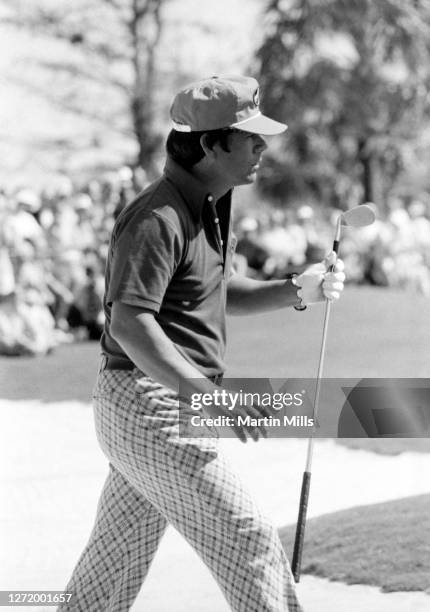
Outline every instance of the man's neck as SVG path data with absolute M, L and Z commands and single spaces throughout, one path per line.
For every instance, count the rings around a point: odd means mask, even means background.
M 197 164 L 189 171 L 198 181 L 207 186 L 208 193 L 210 193 L 217 200 L 227 193 L 232 187 L 223 178 L 219 176 L 215 176 L 214 174 L 202 167 L 198 167 L 201 165 Z

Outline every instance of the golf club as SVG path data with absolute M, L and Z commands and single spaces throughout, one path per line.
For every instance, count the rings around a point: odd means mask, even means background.
M 328 325 L 331 305 L 331 301 L 327 298 L 325 308 L 325 312 L 317 378 L 313 407 L 313 412 L 314 426 L 308 442 L 306 466 L 303 475 L 298 516 L 292 562 L 292 573 L 297 584 L 300 580 L 301 563 L 304 540 L 310 485 L 312 460 L 314 444 L 314 434 L 317 421 L 321 383 L 324 361 L 325 349 Z M 339 247 L 342 225 L 359 228 L 372 224 L 375 220 L 376 216 L 373 208 L 374 204 L 366 203 L 355 207 L 340 214 L 337 221 L 336 230 L 333 246 L 333 250 L 337 255 Z M 329 270 L 333 270 L 333 265 Z

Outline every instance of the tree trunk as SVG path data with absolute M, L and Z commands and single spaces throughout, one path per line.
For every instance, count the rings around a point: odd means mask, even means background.
M 158 172 L 155 163 L 155 156 L 158 150 L 161 138 L 154 128 L 155 59 L 155 51 L 161 35 L 162 23 L 160 16 L 160 11 L 162 0 L 133 0 L 133 13 L 129 25 L 132 41 L 134 77 L 134 89 L 131 101 L 131 109 L 133 120 L 133 125 L 138 145 L 137 164 L 144 169 L 150 180 L 154 179 Z
M 373 201 L 374 193 L 373 189 L 372 158 L 371 152 L 369 151 L 368 142 L 365 138 L 359 141 L 359 160 L 361 164 L 362 168 L 362 180 L 363 196 L 364 202 Z
M 362 168 L 362 176 L 363 202 L 373 202 L 382 210 L 385 206 L 385 189 L 384 180 L 381 169 L 381 161 L 377 153 L 370 148 L 368 139 L 362 139 L 359 143 L 359 158 Z

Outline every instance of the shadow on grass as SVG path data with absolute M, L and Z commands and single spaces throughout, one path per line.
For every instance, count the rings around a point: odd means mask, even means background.
M 402 591 L 424 591 L 430 593 L 430 494 L 426 494 L 394 501 L 358 507 L 329 514 L 309 520 L 307 525 L 301 572 L 350 584 L 362 584 L 378 586 L 385 592 Z M 292 553 L 295 531 L 295 527 L 285 527 L 280 530 L 281 540 L 288 555 Z

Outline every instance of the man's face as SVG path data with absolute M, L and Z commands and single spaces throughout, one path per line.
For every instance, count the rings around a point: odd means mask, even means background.
M 268 147 L 263 137 L 259 135 L 240 131 L 235 131 L 229 137 L 228 146 L 229 152 L 223 150 L 221 146 L 216 145 L 217 156 L 216 159 L 216 168 L 218 173 L 233 187 L 241 185 L 252 184 L 255 180 L 262 152 Z

